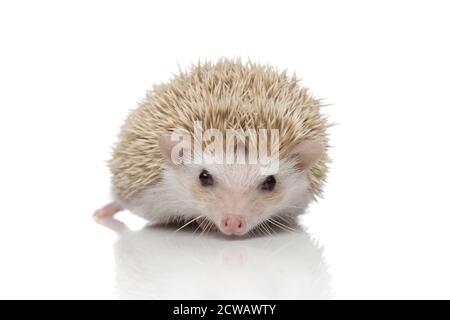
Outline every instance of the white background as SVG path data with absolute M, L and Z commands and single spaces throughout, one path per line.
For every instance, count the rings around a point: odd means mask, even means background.
M 450 9 L 445 1 L 253 1 L 229 1 L 1 1 L 0 6 L 0 222 L 0 298 L 317 298 L 450 298 L 450 277 L 449 142 Z M 141 229 L 143 222 L 126 212 L 118 216 L 131 230 L 121 230 L 121 235 L 94 223 L 90 217 L 94 210 L 109 201 L 109 173 L 105 163 L 126 115 L 153 84 L 168 80 L 172 74 L 198 60 L 214 60 L 223 56 L 248 58 L 296 73 L 314 94 L 332 105 L 324 110 L 337 125 L 330 130 L 332 166 L 324 198 L 312 206 L 302 222 L 309 234 L 284 234 L 258 239 L 233 241 L 153 228 Z

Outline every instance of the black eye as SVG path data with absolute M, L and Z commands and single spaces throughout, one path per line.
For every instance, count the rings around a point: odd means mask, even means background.
M 204 170 L 200 173 L 199 177 L 200 183 L 201 181 L 202 186 L 209 186 L 213 185 L 213 179 L 211 174 L 209 174 L 209 172 L 205 170 Z
M 271 175 L 266 178 L 262 185 L 262 190 L 272 191 L 275 187 L 276 183 L 276 181 L 275 177 Z

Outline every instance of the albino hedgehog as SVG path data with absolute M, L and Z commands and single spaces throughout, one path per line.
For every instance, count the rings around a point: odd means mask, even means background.
M 112 190 L 114 201 L 95 212 L 96 219 L 111 216 L 121 209 L 127 209 L 136 214 L 156 223 L 178 221 L 187 225 L 195 221 L 205 231 L 216 229 L 227 235 L 243 235 L 255 230 L 290 229 L 289 225 L 298 215 L 303 213 L 310 202 L 321 193 L 327 170 L 327 154 L 328 142 L 326 130 L 329 126 L 320 112 L 321 103 L 310 95 L 307 89 L 300 86 L 297 79 L 268 66 L 223 59 L 215 64 L 205 63 L 193 66 L 189 72 L 182 72 L 168 83 L 155 86 L 135 110 L 131 112 L 123 128 L 109 164 L 112 174 Z M 193 148 L 198 140 L 194 128 L 197 121 L 201 122 L 201 133 L 214 129 L 225 136 L 231 130 L 237 137 L 232 146 L 233 151 L 238 150 L 239 141 L 244 142 L 245 161 L 240 163 L 215 162 L 211 149 L 206 148 L 207 141 L 200 141 L 200 151 Z M 253 129 L 259 132 L 264 129 L 271 133 L 278 130 L 278 143 L 269 147 L 269 164 L 277 160 L 277 170 L 270 174 L 264 173 L 261 156 L 256 163 L 249 161 L 249 153 L 253 146 L 260 150 L 258 143 L 262 139 L 250 134 L 244 135 Z M 177 141 L 171 136 L 171 132 L 182 132 L 191 139 Z M 199 153 L 205 155 L 198 161 L 190 161 Z M 274 145 L 278 148 L 277 158 L 275 158 Z

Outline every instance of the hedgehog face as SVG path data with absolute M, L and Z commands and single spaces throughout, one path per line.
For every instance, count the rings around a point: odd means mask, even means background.
M 277 171 L 269 175 L 264 174 L 266 166 L 258 163 L 228 164 L 216 163 L 212 157 L 204 154 L 201 163 L 194 162 L 178 163 L 168 162 L 163 180 L 167 194 L 177 194 L 174 199 L 183 198 L 183 212 L 189 212 L 189 218 L 199 218 L 202 227 L 208 230 L 212 228 L 220 230 L 223 234 L 241 236 L 257 229 L 266 232 L 270 232 L 276 229 L 287 229 L 286 220 L 303 212 L 312 198 L 307 171 L 309 167 L 320 156 L 320 151 L 315 144 L 307 141 L 300 144 L 291 151 L 292 156 L 285 159 L 278 159 Z M 164 140 L 160 145 L 167 159 L 171 159 L 173 146 L 168 144 L 167 149 Z
M 287 161 L 283 161 L 278 172 L 272 175 L 262 175 L 259 165 L 243 164 L 239 165 L 201 164 L 189 164 L 177 166 L 170 166 L 166 167 L 165 183 L 172 192 L 176 189 L 179 195 L 183 194 L 185 210 L 203 218 L 202 227 L 207 230 L 216 229 L 224 234 L 240 236 L 258 230 L 264 232 L 288 228 L 283 226 L 290 217 L 290 213 L 297 214 L 303 210 L 312 197 L 309 188 L 309 182 L 305 174 L 297 170 L 294 163 Z

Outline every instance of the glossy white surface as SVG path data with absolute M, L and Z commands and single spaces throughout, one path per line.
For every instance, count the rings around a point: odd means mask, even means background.
M 449 86 L 450 62 L 448 5 L 444 2 L 379 1 L 369 4 L 358 1 L 271 2 L 192 2 L 79 1 L 70 3 L 58 1 L 11 1 L 0 3 L 0 298 L 431 298 L 450 298 L 450 247 L 449 165 L 450 109 Z M 221 56 L 244 56 L 294 71 L 315 94 L 334 105 L 323 109 L 337 125 L 330 130 L 332 165 L 324 198 L 312 206 L 301 222 L 307 232 L 234 240 L 151 227 L 143 229 L 145 223 L 126 211 L 116 217 L 128 226 L 119 233 L 95 223 L 90 217 L 94 210 L 109 200 L 109 175 L 105 162 L 109 158 L 110 148 L 127 113 L 152 84 L 167 80 L 171 72 L 177 72 L 177 60 L 183 68 L 199 58 L 215 59 Z
M 192 299 L 286 299 L 309 298 L 330 298 L 332 294 L 330 277 L 322 257 L 322 252 L 306 233 L 287 234 L 270 237 L 262 237 L 249 240 L 233 240 L 215 235 L 203 236 L 191 234 L 193 230 L 176 232 L 162 228 L 151 227 L 137 231 L 123 230 L 114 248 L 116 271 L 116 293 L 119 298 Z

